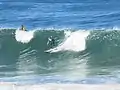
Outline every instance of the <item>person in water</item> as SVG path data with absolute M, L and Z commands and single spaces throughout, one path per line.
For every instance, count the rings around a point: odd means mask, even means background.
M 55 40 L 51 35 L 48 39 L 47 45 L 50 44 L 50 46 L 53 46 L 51 47 L 55 46 Z
M 26 31 L 27 31 L 25 27 L 23 26 L 25 25 L 21 25 L 21 29 L 19 30 Z

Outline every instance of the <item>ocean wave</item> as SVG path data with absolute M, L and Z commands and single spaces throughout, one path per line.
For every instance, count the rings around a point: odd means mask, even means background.
M 16 29 L 5 29 L 0 31 L 0 64 L 3 65 L 14 65 L 14 67 L 9 68 L 5 67 L 5 68 L 1 67 L 0 69 L 4 71 L 9 71 L 9 69 L 12 69 L 16 71 L 16 75 L 25 75 L 30 72 L 34 74 L 43 74 L 50 73 L 59 74 L 57 73 L 67 74 L 71 73 L 71 75 L 76 75 L 81 76 L 94 74 L 98 74 L 98 72 L 104 74 L 113 72 L 110 70 L 109 72 L 109 68 L 112 67 L 118 66 L 120 57 L 119 55 L 120 51 L 120 31 L 118 30 L 89 30 L 38 30 L 30 31 L 26 32 L 16 31 Z M 48 39 L 52 36 L 53 40 L 54 38 L 54 43 L 51 43 L 53 42 Z M 107 70 L 103 72 L 101 68 L 108 68 Z M 16 38 L 17 34 L 19 36 L 18 34 L 22 35 L 20 36 L 18 40 Z M 22 72 L 25 71 L 25 73 L 20 73 L 18 72 Z M 22 36 L 23 34 L 25 37 L 23 38 Z M 96 70 L 93 69 L 98 69 Z M 83 72 L 81 73 L 78 72 Z

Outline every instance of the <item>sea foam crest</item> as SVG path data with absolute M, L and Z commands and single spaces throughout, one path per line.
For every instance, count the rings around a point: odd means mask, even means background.
M 87 37 L 90 33 L 90 31 L 85 31 L 81 30 L 83 31 L 77 31 L 69 33 L 71 32 L 69 31 L 70 32 L 66 31 L 65 34 L 65 40 L 60 44 L 56 47 L 48 50 L 45 52 L 50 52 L 51 53 L 55 52 L 68 50 L 69 51 L 76 51 L 77 52 L 82 51 L 86 49 L 86 39 Z
M 19 30 L 16 30 L 15 34 L 15 38 L 18 42 L 27 43 L 31 41 L 31 40 L 34 36 L 34 31 L 24 31 L 17 29 Z

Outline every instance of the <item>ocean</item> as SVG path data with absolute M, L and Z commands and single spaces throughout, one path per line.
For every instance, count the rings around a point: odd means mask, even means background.
M 74 1 L 70 0 L 62 1 L 64 0 L 58 1 L 53 0 L 49 1 L 45 0 L 44 1 L 32 0 L 24 0 L 19 1 L 11 0 L 1 0 L 0 3 L 0 82 L 9 82 L 15 84 L 45 84 L 49 83 L 66 84 L 103 84 L 110 83 L 119 84 L 120 82 L 120 30 L 120 5 L 119 0 L 76 0 Z M 23 25 L 26 27 L 27 31 L 22 31 L 18 29 Z

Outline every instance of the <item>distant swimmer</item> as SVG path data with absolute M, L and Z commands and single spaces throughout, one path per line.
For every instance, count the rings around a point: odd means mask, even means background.
M 24 26 L 25 25 L 21 25 L 21 29 L 19 30 L 26 31 L 27 31 Z

